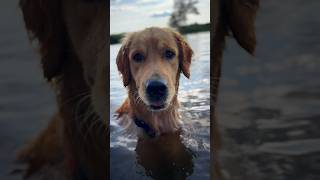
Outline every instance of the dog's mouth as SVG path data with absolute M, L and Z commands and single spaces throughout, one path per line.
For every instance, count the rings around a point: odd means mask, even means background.
M 151 110 L 156 110 L 157 111 L 162 110 L 166 108 L 166 104 L 164 103 L 156 102 L 158 103 L 152 103 L 149 105 Z
M 150 110 L 154 111 L 158 111 L 165 110 L 167 106 L 165 102 L 159 101 L 155 102 L 150 102 L 149 105 Z

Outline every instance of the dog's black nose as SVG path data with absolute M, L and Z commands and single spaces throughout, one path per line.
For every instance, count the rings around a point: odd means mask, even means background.
M 147 96 L 150 101 L 163 101 L 167 97 L 168 91 L 166 83 L 164 81 L 156 80 L 148 80 L 146 84 L 146 90 Z

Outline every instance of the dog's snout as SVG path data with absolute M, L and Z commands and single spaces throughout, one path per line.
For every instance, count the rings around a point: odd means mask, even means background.
M 159 80 L 148 80 L 146 84 L 146 90 L 147 96 L 150 101 L 163 101 L 167 97 L 168 89 L 166 83 L 166 82 Z

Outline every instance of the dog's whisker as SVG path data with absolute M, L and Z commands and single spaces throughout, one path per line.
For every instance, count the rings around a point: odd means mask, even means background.
M 84 102 L 88 100 L 89 94 L 84 96 L 78 101 L 77 105 L 76 103 L 76 108 L 75 106 L 74 111 L 75 119 L 78 120 L 79 116 L 79 111 L 80 107 L 82 104 Z
M 89 90 L 85 90 L 87 91 L 84 91 L 74 96 L 67 99 L 63 102 L 62 101 L 62 105 L 65 105 L 73 101 L 77 101 L 78 98 L 82 98 L 84 96 L 89 95 L 90 91 Z
M 90 129 L 93 123 L 97 123 L 96 122 L 92 122 L 92 119 L 96 116 L 97 116 L 93 108 L 90 99 L 91 101 L 91 95 L 89 94 L 85 96 L 80 100 L 79 100 L 78 104 L 76 108 L 75 115 L 76 120 L 80 121 L 79 122 L 79 124 L 77 127 L 81 135 L 82 134 L 86 134 L 89 133 L 89 129 Z M 80 108 L 83 108 L 84 108 L 84 112 L 79 112 Z M 88 103 L 88 105 L 83 104 L 85 103 Z M 80 107 L 83 105 L 84 105 L 84 107 Z M 85 136 L 87 135 L 83 135 Z
M 90 122 L 91 124 L 87 129 L 83 136 L 84 137 L 84 141 L 86 141 L 92 130 L 92 128 L 93 130 L 95 126 L 100 124 L 101 121 L 100 120 L 98 116 L 94 116 L 96 117 L 94 118 L 89 119 L 92 121 Z
M 82 117 L 81 122 L 82 120 L 82 125 L 79 127 L 81 128 L 89 128 L 87 127 L 91 125 L 89 124 L 93 122 L 91 122 L 93 117 L 97 116 L 96 113 L 91 106 L 90 104 L 87 109 L 87 111 Z M 85 132 L 86 129 L 84 129 Z

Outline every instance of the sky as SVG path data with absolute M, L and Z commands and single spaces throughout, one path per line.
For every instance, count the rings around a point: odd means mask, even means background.
M 163 27 L 168 26 L 170 15 L 173 10 L 174 0 L 115 0 L 111 1 L 110 14 L 110 20 L 111 18 L 110 27 L 110 33 L 113 34 L 125 32 L 130 32 L 139 30 L 143 29 L 147 27 L 154 26 Z M 200 0 L 196 5 L 200 13 L 199 15 L 188 15 L 188 19 L 187 24 L 196 23 L 205 23 L 210 22 L 210 0 Z

